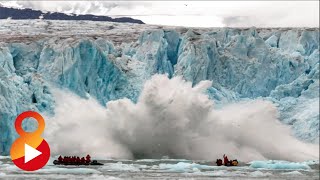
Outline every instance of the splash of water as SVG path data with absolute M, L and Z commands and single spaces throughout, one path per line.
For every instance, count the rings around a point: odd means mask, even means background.
M 164 75 L 155 75 L 146 83 L 137 103 L 136 104 L 128 99 L 121 99 L 107 103 L 107 108 L 103 107 L 92 98 L 82 99 L 71 93 L 59 90 L 55 91 L 57 105 L 54 117 L 48 117 L 47 137 L 54 153 L 59 154 L 77 154 L 82 155 L 90 152 L 102 157 L 127 158 L 141 157 L 146 158 L 160 158 L 165 155 L 176 158 L 201 159 L 213 159 L 218 158 L 227 153 L 230 158 L 236 158 L 243 161 L 274 159 L 300 161 L 319 158 L 319 145 L 307 144 L 299 141 L 291 135 L 290 127 L 283 125 L 278 119 L 277 110 L 271 102 L 259 100 L 248 101 L 227 105 L 223 108 L 215 109 L 213 103 L 204 92 L 211 85 L 211 81 L 203 81 L 193 87 L 191 83 L 185 81 L 180 77 L 168 78 Z

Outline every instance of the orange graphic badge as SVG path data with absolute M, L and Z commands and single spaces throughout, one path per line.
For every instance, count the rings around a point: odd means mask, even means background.
M 15 122 L 15 128 L 19 136 L 12 145 L 10 152 L 13 163 L 18 167 L 23 170 L 28 171 L 34 171 L 39 169 L 46 165 L 50 157 L 50 149 L 48 143 L 40 136 L 43 132 L 45 127 L 45 123 L 43 117 L 39 113 L 28 111 L 23 113 L 18 116 Z M 21 126 L 23 120 L 30 117 L 35 119 L 38 123 L 38 129 L 33 132 L 27 132 L 23 130 Z

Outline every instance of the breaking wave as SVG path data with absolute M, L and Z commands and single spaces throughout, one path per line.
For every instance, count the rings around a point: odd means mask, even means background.
M 160 158 L 165 155 L 174 158 L 201 159 L 209 160 L 218 158 L 225 154 L 232 158 L 236 158 L 242 161 L 273 159 L 299 161 L 319 158 L 319 145 L 303 143 L 293 137 L 289 127 L 282 124 L 278 119 L 278 113 L 276 108 L 271 102 L 260 100 L 254 100 L 227 105 L 219 109 L 215 108 L 213 101 L 204 93 L 211 85 L 211 81 L 203 81 L 194 86 L 189 82 L 184 81 L 181 77 L 168 78 L 164 75 L 155 75 L 145 84 L 137 103 L 133 103 L 130 99 L 121 99 L 107 103 L 107 108 L 102 106 L 92 98 L 84 99 L 63 90 L 55 90 L 56 106 L 54 117 L 47 117 L 46 137 L 50 143 L 53 154 L 77 154 L 82 155 L 89 153 L 95 156 L 107 158 Z

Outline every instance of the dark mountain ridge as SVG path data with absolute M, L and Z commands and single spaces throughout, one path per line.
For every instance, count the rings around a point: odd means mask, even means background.
M 43 12 L 39 10 L 35 10 L 27 8 L 25 9 L 21 9 L 6 7 L 4 7 L 0 5 L 0 19 L 8 19 L 8 18 L 20 20 L 25 19 L 36 19 L 57 20 L 78 20 L 99 21 L 117 22 L 122 23 L 131 23 L 144 24 L 144 22 L 140 20 L 127 17 L 114 18 L 107 16 L 98 16 L 90 14 L 81 15 L 71 14 L 67 14 L 56 12 Z

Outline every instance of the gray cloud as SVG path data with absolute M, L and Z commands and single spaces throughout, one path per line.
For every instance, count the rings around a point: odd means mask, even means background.
M 247 24 L 247 23 L 250 19 L 249 17 L 239 16 L 230 16 L 226 17 L 223 17 L 223 21 L 222 22 L 227 26 L 235 26 L 240 25 Z
M 265 27 L 265 22 L 263 22 L 263 18 L 261 19 L 255 17 L 249 16 L 224 16 L 226 17 L 222 17 L 222 22 L 225 26 L 232 27 L 250 27 L 252 26 Z

